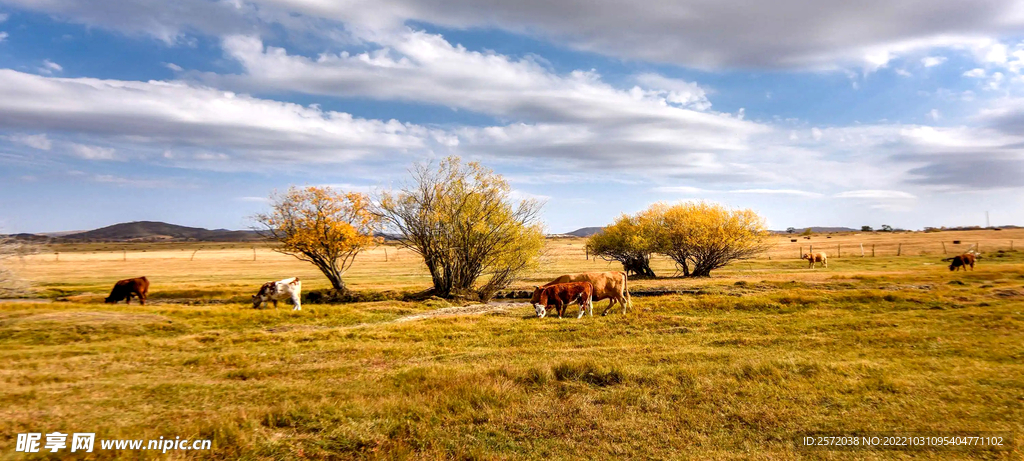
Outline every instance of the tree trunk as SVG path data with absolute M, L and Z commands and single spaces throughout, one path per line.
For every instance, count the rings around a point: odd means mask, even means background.
M 696 265 L 689 277 L 710 277 L 710 272 L 713 268 L 708 266 Z
M 340 294 L 345 294 L 347 291 L 347 287 L 345 283 L 342 278 L 341 274 L 336 271 L 328 274 L 325 270 L 325 274 L 329 280 L 332 286 L 333 290 Z

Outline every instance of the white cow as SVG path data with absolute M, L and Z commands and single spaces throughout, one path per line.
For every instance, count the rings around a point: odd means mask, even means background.
M 260 308 L 264 302 L 272 302 L 276 309 L 279 300 L 290 298 L 294 306 L 293 310 L 301 310 L 301 304 L 300 300 L 301 292 L 301 282 L 298 277 L 292 277 L 275 282 L 271 281 L 262 285 L 258 294 L 252 296 L 253 308 Z

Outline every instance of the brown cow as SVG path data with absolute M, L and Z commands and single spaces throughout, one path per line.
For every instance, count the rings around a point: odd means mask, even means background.
M 110 295 L 105 300 L 106 303 L 116 303 L 122 300 L 126 300 L 126 304 L 130 304 L 130 301 L 133 294 L 137 296 L 141 305 L 145 305 L 146 297 L 148 292 L 149 284 L 147 277 L 137 277 L 139 278 L 126 279 L 118 281 L 113 288 Z
M 956 271 L 962 267 L 966 272 L 968 264 L 970 266 L 972 271 L 973 271 L 976 259 L 974 254 L 969 253 L 965 253 L 951 258 L 951 263 L 949 267 L 950 271 Z
M 613 305 L 617 302 L 623 306 L 623 314 L 625 314 L 628 307 L 631 307 L 631 300 L 628 290 L 626 272 L 611 271 L 613 272 L 592 272 L 563 275 L 542 286 L 542 288 L 556 284 L 574 282 L 589 282 L 594 286 L 593 302 L 609 299 L 609 304 L 601 315 L 606 315 Z M 537 296 L 536 289 L 533 296 Z
M 815 253 L 807 253 L 803 254 L 801 259 L 805 259 L 809 261 L 809 268 L 813 269 L 816 262 L 821 262 L 826 269 L 827 267 L 827 257 L 826 253 L 822 252 L 817 252 Z
M 592 300 L 595 286 L 588 282 L 569 282 L 571 283 L 556 284 L 543 287 L 536 287 L 531 301 L 539 318 L 546 316 L 548 307 L 555 306 L 560 319 L 565 313 L 567 305 L 575 301 L 580 307 L 578 318 L 582 317 L 586 311 L 592 318 Z

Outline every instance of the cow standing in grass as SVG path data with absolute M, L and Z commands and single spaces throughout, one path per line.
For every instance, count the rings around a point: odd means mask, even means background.
M 110 294 L 105 300 L 106 303 L 116 303 L 122 300 L 126 300 L 126 304 L 130 304 L 130 300 L 133 294 L 137 296 L 141 305 L 145 305 L 146 298 L 148 293 L 149 283 L 147 278 L 143 276 L 138 278 L 126 279 L 117 281 Z
M 957 271 L 962 267 L 966 272 L 969 265 L 972 271 L 973 271 L 976 259 L 974 254 L 970 253 L 966 253 L 961 255 L 956 256 L 950 259 L 951 263 L 949 267 L 950 271 Z
M 559 318 L 563 318 L 567 306 L 573 302 L 577 302 L 580 308 L 578 319 L 588 312 L 592 318 L 592 300 L 595 286 L 588 282 L 573 282 L 569 283 L 557 284 L 542 287 L 536 287 L 531 301 L 539 318 L 545 317 L 548 308 L 554 306 L 558 313 Z
M 827 269 L 827 257 L 826 253 L 822 252 L 817 252 L 815 253 L 807 253 L 802 255 L 802 259 L 805 259 L 809 261 L 809 268 L 813 269 L 816 262 L 820 262 Z
M 563 275 L 544 285 L 541 288 L 559 284 L 574 282 L 590 282 L 593 286 L 593 302 L 609 299 L 609 304 L 601 315 L 606 315 L 616 302 L 622 305 L 624 315 L 631 304 L 631 299 L 628 290 L 626 273 L 619 271 L 609 272 L 591 272 Z
M 301 304 L 300 300 L 301 292 L 301 283 L 298 277 L 293 277 L 274 282 L 272 281 L 263 284 L 258 293 L 252 296 L 253 308 L 259 309 L 264 302 L 271 302 L 276 309 L 279 300 L 290 299 L 294 305 L 293 310 L 301 310 Z

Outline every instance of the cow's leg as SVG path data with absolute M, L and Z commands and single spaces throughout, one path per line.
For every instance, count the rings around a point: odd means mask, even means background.
M 274 308 L 276 309 L 278 305 L 278 300 L 276 299 L 272 299 L 271 301 L 273 305 Z
M 609 303 L 604 311 L 603 310 L 602 316 L 606 316 L 609 311 L 612 307 L 615 302 L 615 298 L 609 298 Z
M 144 293 L 139 293 L 138 296 L 140 304 L 141 305 L 145 305 L 146 297 Z
M 823 259 L 822 262 L 824 267 L 826 268 L 828 267 L 827 263 L 827 259 Z
M 626 314 L 628 305 L 627 304 L 625 298 L 621 298 L 619 301 L 619 302 L 623 307 L 623 315 L 625 315 Z
M 293 293 L 291 297 L 291 299 L 294 305 L 293 310 L 301 310 L 301 303 L 298 295 L 297 295 Z
M 130 305 L 130 301 L 132 296 L 131 293 L 128 293 L 126 297 L 126 304 Z

